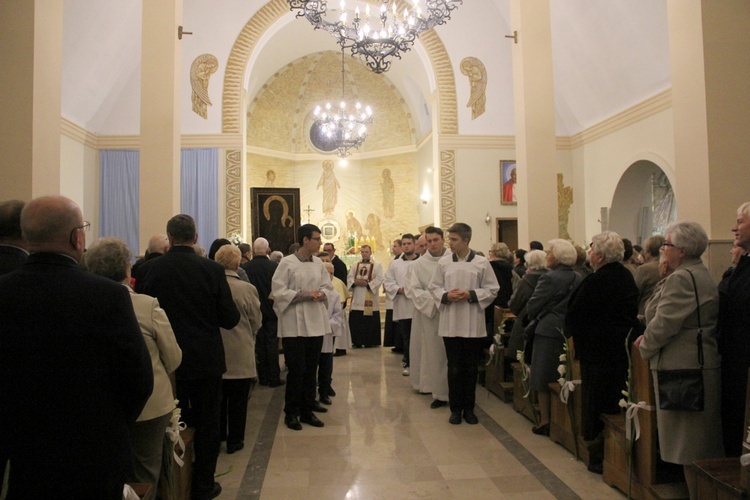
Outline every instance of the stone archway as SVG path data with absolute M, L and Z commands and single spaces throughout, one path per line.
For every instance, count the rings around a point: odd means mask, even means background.
M 622 236 L 629 239 L 635 244 L 641 244 L 649 235 L 657 233 L 662 234 L 667 224 L 676 218 L 676 203 L 674 191 L 667 175 L 660 166 L 650 160 L 638 160 L 630 165 L 618 182 L 609 212 L 609 229 L 617 232 Z

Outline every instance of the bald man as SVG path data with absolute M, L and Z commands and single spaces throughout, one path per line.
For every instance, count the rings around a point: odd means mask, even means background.
M 83 493 L 90 498 L 114 499 L 122 497 L 123 483 L 133 467 L 127 427 L 136 420 L 153 389 L 153 374 L 149 355 L 134 313 L 128 290 L 120 284 L 84 271 L 79 266 L 86 243 L 85 230 L 89 227 L 77 205 L 66 197 L 41 197 L 28 203 L 21 212 L 21 228 L 31 254 L 22 268 L 0 277 L 0 447 L 10 458 L 9 498 L 75 498 Z
M 134 264 L 131 270 L 131 275 L 136 274 L 137 270 L 143 262 L 159 257 L 166 253 L 169 249 L 169 241 L 167 236 L 163 234 L 154 234 L 149 240 L 146 254 L 143 258 L 139 258 Z

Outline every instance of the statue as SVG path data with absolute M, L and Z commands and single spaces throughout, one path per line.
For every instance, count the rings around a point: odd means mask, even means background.
M 485 93 L 487 84 L 487 75 L 486 70 L 482 62 L 478 59 L 474 57 L 466 57 L 461 61 L 460 66 L 461 72 L 469 78 L 471 90 L 470 98 L 466 106 L 472 108 L 472 120 L 477 118 L 485 112 L 486 97 Z
M 382 172 L 383 181 L 381 183 L 381 187 L 383 199 L 383 213 L 385 217 L 391 219 L 394 215 L 394 204 L 395 192 L 394 183 L 391 177 L 391 170 L 386 168 Z
M 190 71 L 190 80 L 192 88 L 192 108 L 195 113 L 205 119 L 207 118 L 207 106 L 212 105 L 208 92 L 208 88 L 210 76 L 215 73 L 218 67 L 218 61 L 216 57 L 210 54 L 202 54 L 193 61 Z
M 327 160 L 322 163 L 323 172 L 321 175 L 317 188 L 323 187 L 323 200 L 322 207 L 324 215 L 333 214 L 337 201 L 337 190 L 341 187 L 335 176 L 333 169 L 333 161 Z
M 573 188 L 569 186 L 564 186 L 562 173 L 558 173 L 557 176 L 558 202 L 558 214 L 559 238 L 569 240 L 571 239 L 568 231 L 568 223 L 570 208 L 573 202 Z

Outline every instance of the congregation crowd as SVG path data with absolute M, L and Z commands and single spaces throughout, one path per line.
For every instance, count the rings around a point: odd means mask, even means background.
M 0 203 L 0 430 L 0 478 L 7 477 L 7 498 L 122 498 L 125 482 L 159 484 L 164 454 L 173 452 L 168 431 L 176 417 L 195 429 L 192 499 L 216 498 L 222 490 L 214 476 L 222 441 L 230 455 L 244 447 L 248 399 L 254 384 L 285 388 L 284 423 L 291 430 L 325 426 L 320 417 L 334 401 L 334 358 L 354 349 L 384 346 L 403 356 L 400 370 L 416 393 L 432 395 L 431 409 L 449 408 L 449 424 L 480 423 L 474 411 L 479 368 L 495 338 L 494 308 L 509 310 L 515 318 L 500 335 L 508 353 L 524 352 L 530 366 L 529 387 L 538 405 L 534 434 L 550 434 L 550 383 L 559 379 L 558 366 L 568 338 L 572 338 L 581 369 L 582 431 L 590 456 L 589 470 L 602 473 L 604 414 L 618 413 L 628 373 L 627 343 L 636 345 L 654 373 L 660 453 L 663 461 L 687 465 L 698 459 L 741 455 L 744 435 L 745 395 L 750 364 L 750 343 L 744 338 L 750 319 L 750 202 L 740 205 L 732 231 L 735 235 L 731 266 L 717 286 L 701 258 L 708 245 L 707 233 L 695 222 L 673 222 L 662 235 L 653 235 L 639 248 L 610 230 L 592 237 L 588 250 L 559 238 L 512 252 L 504 242 L 492 244 L 487 257 L 471 248 L 472 228 L 460 222 L 445 230 L 429 225 L 422 234 L 404 233 L 391 247 L 393 259 L 385 272 L 368 245 L 359 246 L 360 258 L 347 267 L 316 225 L 302 224 L 286 256 L 272 251 L 265 237 L 240 246 L 218 238 L 202 256 L 195 222 L 189 215 L 177 214 L 166 223 L 166 235 L 153 235 L 145 256 L 134 263 L 129 247 L 117 238 L 101 238 L 86 248 L 88 225 L 74 201 L 58 196 Z M 698 407 L 674 407 L 660 391 L 670 370 L 697 370 L 702 388 Z M 385 318 L 380 317 L 381 287 L 385 296 Z M 279 361 L 279 338 L 286 372 L 284 380 Z

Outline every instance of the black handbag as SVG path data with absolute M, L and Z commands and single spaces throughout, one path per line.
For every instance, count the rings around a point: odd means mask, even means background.
M 538 318 L 530 321 L 524 330 L 523 337 L 525 341 L 523 350 L 524 354 L 524 364 L 531 364 L 532 360 L 533 350 L 533 342 L 537 325 L 539 322 Z
M 693 282 L 697 305 L 698 327 L 697 341 L 698 359 L 701 368 L 693 369 L 659 370 L 657 365 L 657 371 L 659 398 L 659 407 L 663 410 L 690 411 L 704 411 L 704 399 L 703 368 L 704 360 L 702 344 L 702 331 L 700 315 L 700 308 L 695 279 L 693 273 L 688 270 Z

